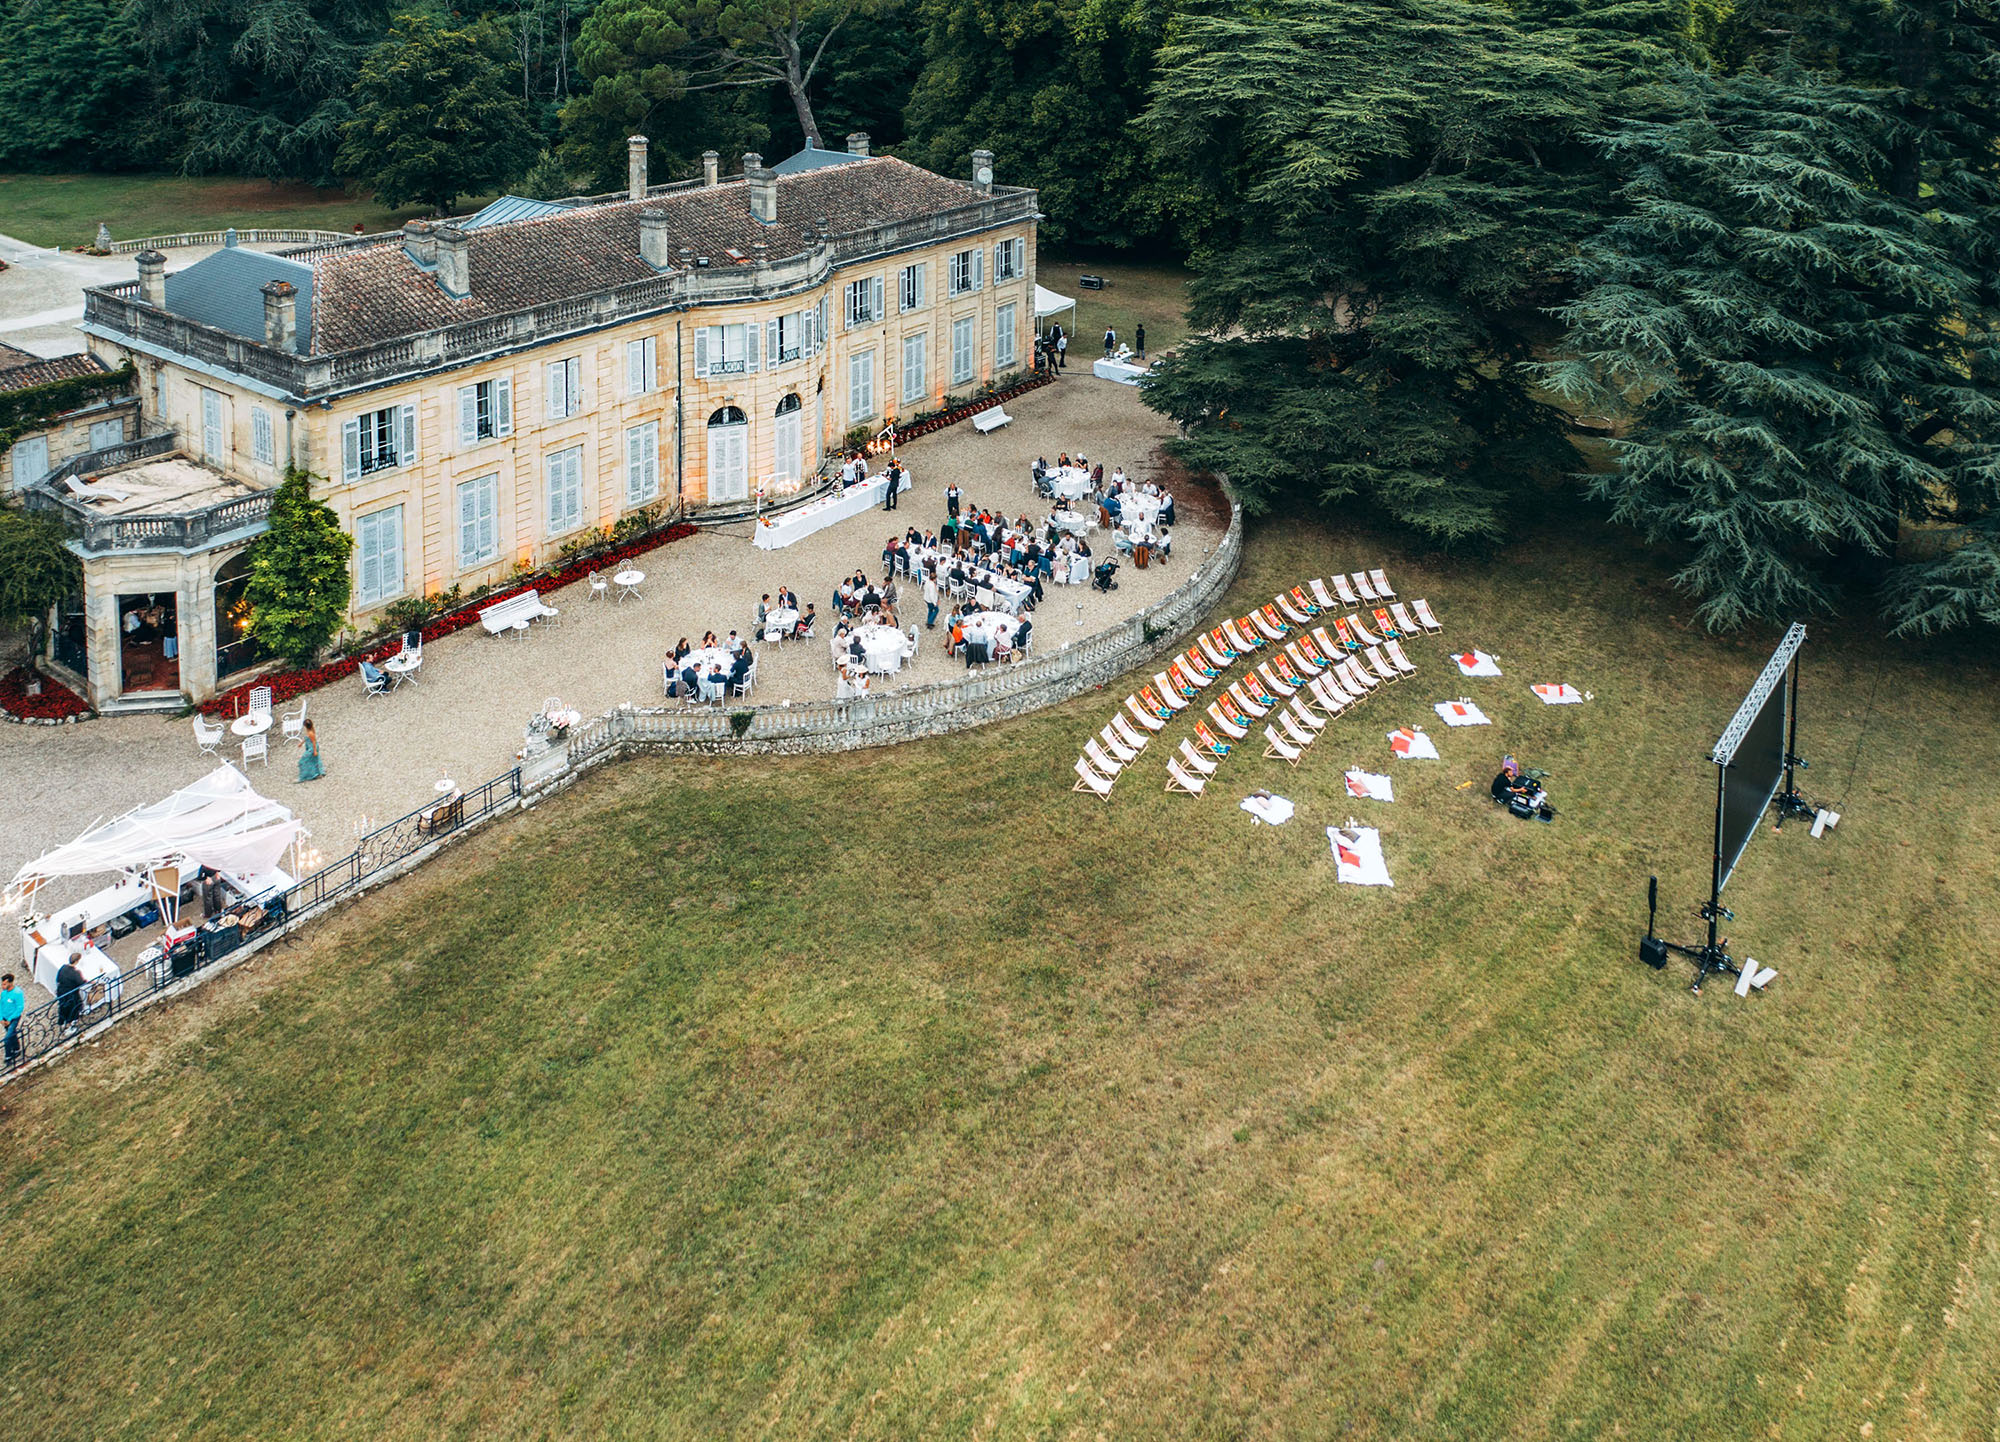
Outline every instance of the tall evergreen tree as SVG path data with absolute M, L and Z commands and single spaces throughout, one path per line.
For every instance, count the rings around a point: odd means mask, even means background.
M 311 661 L 342 624 L 351 592 L 349 560 L 354 543 L 330 508 L 311 497 L 309 473 L 289 467 L 274 496 L 265 532 L 250 549 L 250 575 L 244 594 L 251 608 L 251 631 L 260 645 L 298 665 Z
M 0 8 L 0 169 L 138 168 L 170 158 L 177 135 L 162 136 L 156 113 L 159 98 L 146 71 L 139 36 L 117 0 L 31 0 Z

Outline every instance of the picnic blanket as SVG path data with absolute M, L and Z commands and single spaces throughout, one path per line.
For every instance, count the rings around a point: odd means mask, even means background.
M 1350 795 L 1359 798 L 1390 802 L 1394 801 L 1392 780 L 1390 776 L 1373 774 L 1357 769 L 1349 769 L 1345 774 L 1346 787 Z
M 1387 734 L 1393 754 L 1400 759 L 1440 759 L 1434 744 L 1428 735 L 1420 729 L 1406 727 Z
M 1356 885 L 1393 887 L 1382 853 L 1379 831 L 1373 828 L 1353 827 L 1342 829 L 1328 826 L 1327 834 L 1337 865 L 1337 878 L 1339 882 Z
M 1468 701 L 1437 702 L 1433 709 L 1451 727 L 1479 726 L 1491 724 L 1489 719 L 1478 706 Z
M 1243 799 L 1239 808 L 1250 813 L 1255 821 L 1271 825 L 1280 825 L 1292 818 L 1295 811 L 1294 803 L 1285 798 L 1263 793 L 1257 793 Z
M 1531 686 L 1531 691 L 1546 704 L 1581 704 L 1585 697 L 1574 687 L 1562 683 L 1554 684 L 1536 684 Z
M 1456 654 L 1454 658 L 1463 674 L 1469 677 L 1497 677 L 1503 675 L 1494 657 L 1475 649 L 1464 653 Z

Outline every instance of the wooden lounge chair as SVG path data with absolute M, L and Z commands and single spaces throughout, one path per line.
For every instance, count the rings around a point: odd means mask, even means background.
M 1170 661 L 1165 674 L 1174 692 L 1184 699 L 1192 699 L 1206 682 L 1206 678 L 1188 670 L 1181 658 L 1177 656 Z
M 1187 701 L 1180 688 L 1170 680 L 1166 671 L 1155 675 L 1151 694 L 1157 694 L 1171 712 L 1185 708 Z
M 1357 613 L 1347 618 L 1348 629 L 1362 646 L 1380 645 L 1382 638 L 1373 634 L 1368 628 L 1361 614 Z
M 1396 592 L 1389 582 L 1383 569 L 1376 568 L 1371 570 L 1369 574 L 1379 598 L 1387 600 L 1394 597 Z
M 1194 728 L 1194 734 L 1201 747 L 1217 758 L 1225 758 L 1233 748 L 1231 744 L 1216 737 L 1204 722 L 1196 721 Z
M 1376 689 L 1383 683 L 1368 671 L 1357 657 L 1348 657 L 1343 662 L 1337 674 L 1350 693 L 1365 694 Z
M 1402 634 L 1387 609 L 1379 607 L 1373 611 L 1373 618 L 1378 629 L 1382 632 L 1385 639 L 1391 639 Z
M 1270 664 L 1278 678 L 1286 682 L 1295 690 L 1304 684 L 1304 678 L 1293 665 L 1291 655 L 1287 651 L 1278 653 L 1271 658 Z
M 1177 749 L 1179 758 L 1193 773 L 1205 777 L 1211 777 L 1217 773 L 1219 768 L 1216 762 L 1201 754 L 1188 738 L 1182 738 Z
M 1168 702 L 1158 693 L 1152 685 L 1142 685 L 1136 694 L 1141 703 L 1153 717 L 1163 722 L 1171 720 L 1173 714 L 1179 707 Z
M 1225 694 L 1241 712 L 1252 717 L 1261 717 L 1268 712 L 1269 707 L 1261 704 L 1244 691 L 1241 681 L 1231 685 Z
M 1203 686 L 1217 674 L 1217 669 L 1197 645 L 1191 645 L 1181 654 L 1180 659 L 1184 667 L 1197 684 Z
M 1351 576 L 1356 589 L 1363 601 L 1371 603 L 1380 599 L 1371 582 L 1366 572 L 1354 572 Z
M 1414 620 L 1402 602 L 1393 602 L 1389 608 L 1394 618 L 1398 630 L 1404 636 L 1414 636 L 1422 629 L 1419 623 Z
M 1314 680 L 1310 685 L 1307 693 L 1313 705 L 1319 708 L 1330 719 L 1342 713 L 1351 703 L 1345 692 L 1327 677 L 1323 676 Z
M 1361 602 L 1351 583 L 1345 575 L 1335 574 L 1330 580 L 1344 606 L 1356 608 Z
M 1338 641 L 1337 651 L 1350 652 L 1358 650 L 1361 644 L 1356 638 L 1347 621 L 1343 618 L 1336 618 L 1331 622 Z
M 1340 609 L 1340 603 L 1336 597 L 1328 591 L 1326 584 L 1322 579 L 1316 578 L 1309 583 L 1311 591 L 1323 610 L 1331 611 Z
M 1289 697 L 1297 690 L 1297 686 L 1285 681 L 1274 672 L 1270 663 L 1266 662 L 1256 669 L 1256 674 L 1277 698 Z
M 1366 688 L 1349 683 L 1343 672 L 1329 672 L 1324 679 L 1326 693 L 1338 699 L 1345 706 L 1353 706 L 1364 700 L 1368 694 Z
M 1122 769 L 1122 763 L 1107 755 L 1094 738 L 1085 742 L 1083 750 L 1084 757 L 1100 772 L 1114 779 Z
M 1419 598 L 1410 602 L 1410 608 L 1426 631 L 1438 632 L 1444 629 L 1434 616 L 1426 600 Z
M 1078 778 L 1077 783 L 1071 787 L 1073 791 L 1088 791 L 1107 801 L 1112 793 L 1113 781 L 1097 773 L 1086 759 L 1080 757 L 1076 762 L 1074 768 Z
M 1288 738 L 1303 749 L 1309 747 L 1319 733 L 1317 727 L 1302 727 L 1287 709 L 1278 713 L 1278 724 Z
M 1123 765 L 1128 765 L 1137 760 L 1139 756 L 1139 751 L 1126 745 L 1108 723 L 1098 734 L 1098 738 L 1103 744 L 1106 750 Z
M 1274 598 L 1275 605 L 1288 621 L 1301 626 L 1309 624 L 1311 613 L 1300 608 L 1289 594 L 1281 593 Z
M 1317 614 L 1321 607 L 1307 592 L 1305 587 L 1301 585 L 1293 588 L 1288 594 L 1293 604 L 1305 617 L 1309 618 Z
M 1306 698 L 1302 695 L 1292 698 L 1287 711 L 1302 725 L 1315 734 L 1324 730 L 1327 720 L 1314 711 L 1306 702 Z
M 1223 734 L 1238 742 L 1248 735 L 1248 729 L 1227 715 L 1218 701 L 1207 708 L 1207 714 Z M 1214 751 L 1215 747 L 1212 743 L 1212 739 L 1203 735 L 1204 744 Z M 1202 736 L 1202 727 L 1197 723 L 1197 735 Z M 1222 751 L 1216 751 L 1218 755 L 1227 754 Z
M 1313 630 L 1309 638 L 1321 655 L 1325 657 L 1330 666 L 1339 658 L 1345 648 L 1322 627 Z
M 1275 604 L 1268 604 L 1252 613 L 1251 619 L 1269 640 L 1276 641 L 1284 639 L 1290 632 L 1290 626 L 1279 613 Z
M 1206 778 L 1186 771 L 1176 759 L 1170 757 L 1167 762 L 1167 779 L 1165 787 L 1167 792 L 1196 796 L 1200 795 L 1206 783 Z
M 1383 682 L 1392 682 L 1401 678 L 1401 673 L 1385 658 L 1378 645 L 1369 647 L 1364 654 L 1368 665 Z
M 1320 654 L 1309 636 L 1303 636 L 1294 640 L 1287 648 L 1285 654 L 1302 675 L 1311 676 L 1325 669 L 1327 662 Z
M 1164 729 L 1165 722 L 1152 714 L 1142 705 L 1136 696 L 1128 696 L 1125 701 L 1125 708 L 1135 720 L 1148 731 L 1157 732 Z
M 1263 644 L 1262 637 L 1254 637 L 1254 628 L 1247 628 L 1241 623 L 1233 620 L 1224 622 L 1221 628 L 1238 656 L 1254 650 Z
M 1143 731 L 1134 729 L 1121 713 L 1114 715 L 1111 724 L 1112 728 L 1128 748 L 1136 752 L 1143 751 L 1151 738 Z
M 1399 640 L 1390 640 L 1383 648 L 1385 654 L 1393 666 L 1403 675 L 1413 675 L 1416 669 L 1404 652 Z
M 1228 651 L 1218 646 L 1212 638 L 1205 635 L 1198 638 L 1197 645 L 1201 654 L 1205 657 L 1213 675 L 1218 675 L 1231 664 L 1234 658 Z
M 1291 744 L 1279 736 L 1274 728 L 1267 726 L 1263 732 L 1268 743 L 1263 754 L 1268 758 L 1280 759 L 1295 767 L 1303 754 L 1301 749 Z

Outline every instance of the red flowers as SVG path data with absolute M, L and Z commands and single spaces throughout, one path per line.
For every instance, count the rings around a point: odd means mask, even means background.
M 905 442 L 955 423 L 1031 390 L 1054 382 L 1055 376 L 1046 373 L 976 401 L 930 417 L 906 427 L 898 425 L 896 435 L 899 442 Z
M 29 696 L 26 688 L 34 677 L 26 667 L 17 667 L 0 677 L 0 709 L 17 720 L 34 721 L 63 721 L 90 715 L 92 710 L 85 702 L 53 677 L 43 675 L 41 694 Z

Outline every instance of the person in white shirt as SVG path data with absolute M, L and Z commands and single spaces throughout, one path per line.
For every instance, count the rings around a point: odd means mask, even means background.
M 1127 477 L 1120 466 L 1116 466 L 1111 474 L 1110 481 L 1114 489 L 1126 483 Z
M 940 602 L 940 595 L 934 567 L 925 567 L 922 594 L 927 610 L 926 629 L 935 629 Z

